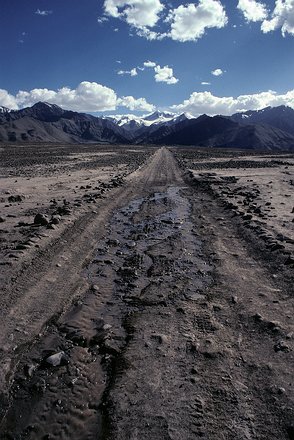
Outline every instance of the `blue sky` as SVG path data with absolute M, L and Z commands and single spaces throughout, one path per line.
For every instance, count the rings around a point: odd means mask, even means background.
M 195 115 L 203 113 L 214 114 L 229 114 L 242 110 L 285 104 L 294 107 L 294 0 L 200 0 L 192 2 L 161 0 L 66 0 L 0 0 L 0 50 L 1 54 L 0 77 L 0 105 L 12 108 L 20 108 L 31 105 L 39 100 L 55 103 L 65 108 L 94 113 L 147 113 L 157 109 L 179 112 L 187 111 Z

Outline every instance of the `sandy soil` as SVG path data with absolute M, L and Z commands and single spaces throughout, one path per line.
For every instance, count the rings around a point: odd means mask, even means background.
M 3 286 L 1 300 L 1 439 L 100 439 L 115 440 L 244 439 L 294 439 L 293 408 L 293 276 L 294 270 L 293 155 L 261 155 L 256 153 L 189 149 L 167 149 L 88 146 L 47 146 L 13 147 L 5 146 L 1 152 L 1 282 Z M 34 219 L 37 214 L 43 214 L 43 226 Z

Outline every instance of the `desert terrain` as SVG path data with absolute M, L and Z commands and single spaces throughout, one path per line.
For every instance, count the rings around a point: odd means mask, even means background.
M 0 340 L 0 439 L 109 440 L 190 440 L 194 439 L 221 440 L 294 440 L 293 344 L 294 216 L 294 153 L 263 153 L 237 150 L 179 147 L 38 144 L 20 145 L 2 144 L 0 148 L 0 254 L 1 276 L 0 312 L 1 325 Z

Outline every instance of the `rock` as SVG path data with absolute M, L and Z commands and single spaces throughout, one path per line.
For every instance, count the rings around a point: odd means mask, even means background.
M 59 224 L 61 220 L 61 217 L 58 215 L 54 216 L 53 215 L 50 222 L 55 225 Z
M 17 247 L 14 249 L 19 250 L 25 250 L 29 248 L 29 245 L 26 245 L 21 243 L 15 246 Z
M 284 264 L 289 266 L 290 264 L 291 266 L 294 265 L 294 257 L 293 255 L 289 255 L 287 259 L 284 263 Z
M 54 367 L 68 365 L 69 363 L 69 357 L 64 353 L 66 352 L 62 351 L 57 353 L 56 353 L 46 358 L 45 361 L 46 364 Z
M 119 275 L 120 275 L 125 278 L 135 278 L 139 275 L 138 274 L 135 268 L 131 267 L 120 267 L 118 271 Z
M 117 239 L 109 239 L 106 244 L 109 246 L 111 246 L 115 247 L 120 245 L 120 241 Z
M 238 302 L 238 297 L 237 296 L 233 296 L 231 297 L 231 301 L 233 304 L 237 304 Z
M 274 348 L 275 352 L 281 351 L 286 352 L 286 353 L 291 351 L 290 347 L 285 343 L 286 342 L 282 340 L 280 341 L 276 344 L 275 343 Z
M 0 223 L 2 223 L 6 221 L 3 217 L 0 217 Z
M 45 226 L 49 224 L 49 221 L 47 215 L 42 214 L 39 213 L 35 216 L 34 220 L 34 224 Z
M 155 340 L 160 344 L 167 344 L 168 342 L 168 337 L 166 335 L 160 334 L 153 334 L 152 333 L 151 338 Z
M 30 365 L 26 365 L 24 369 L 26 374 L 28 377 L 32 377 L 35 370 L 36 370 L 37 366 L 38 365 L 32 364 L 28 364 Z
M 13 202 L 22 202 L 24 198 L 24 196 L 17 195 L 15 196 L 9 196 L 8 198 L 8 202 L 12 203 Z
M 67 206 L 59 206 L 54 214 L 54 215 L 58 214 L 56 215 L 70 215 L 71 213 L 71 211 L 69 207 Z
M 117 356 L 120 352 L 121 350 L 118 344 L 118 342 L 112 339 L 106 339 L 104 343 L 104 347 L 103 347 L 105 351 L 115 356 Z
M 30 225 L 30 224 L 26 222 L 22 221 L 19 221 L 17 225 L 19 227 L 31 226 Z
M 132 241 L 128 243 L 127 242 L 127 247 L 131 249 L 132 248 L 136 247 L 136 242 Z
M 258 313 L 256 313 L 253 317 L 256 321 L 261 322 L 263 320 L 262 315 L 261 315 Z

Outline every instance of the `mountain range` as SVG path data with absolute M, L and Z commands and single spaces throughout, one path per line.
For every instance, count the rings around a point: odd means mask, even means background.
M 216 116 L 212 117 L 205 115 L 196 118 L 187 113 L 178 115 L 158 111 L 146 116 L 120 115 L 96 117 L 92 115 L 65 110 L 56 105 L 43 102 L 39 102 L 30 107 L 19 110 L 10 110 L 4 107 L 0 107 L 0 142 L 49 142 L 78 143 L 93 142 L 97 143 L 128 144 L 189 145 L 212 147 L 229 147 L 268 150 L 294 150 L 294 110 L 289 107 L 282 106 L 276 107 L 268 107 L 262 110 L 237 113 L 231 116 Z

